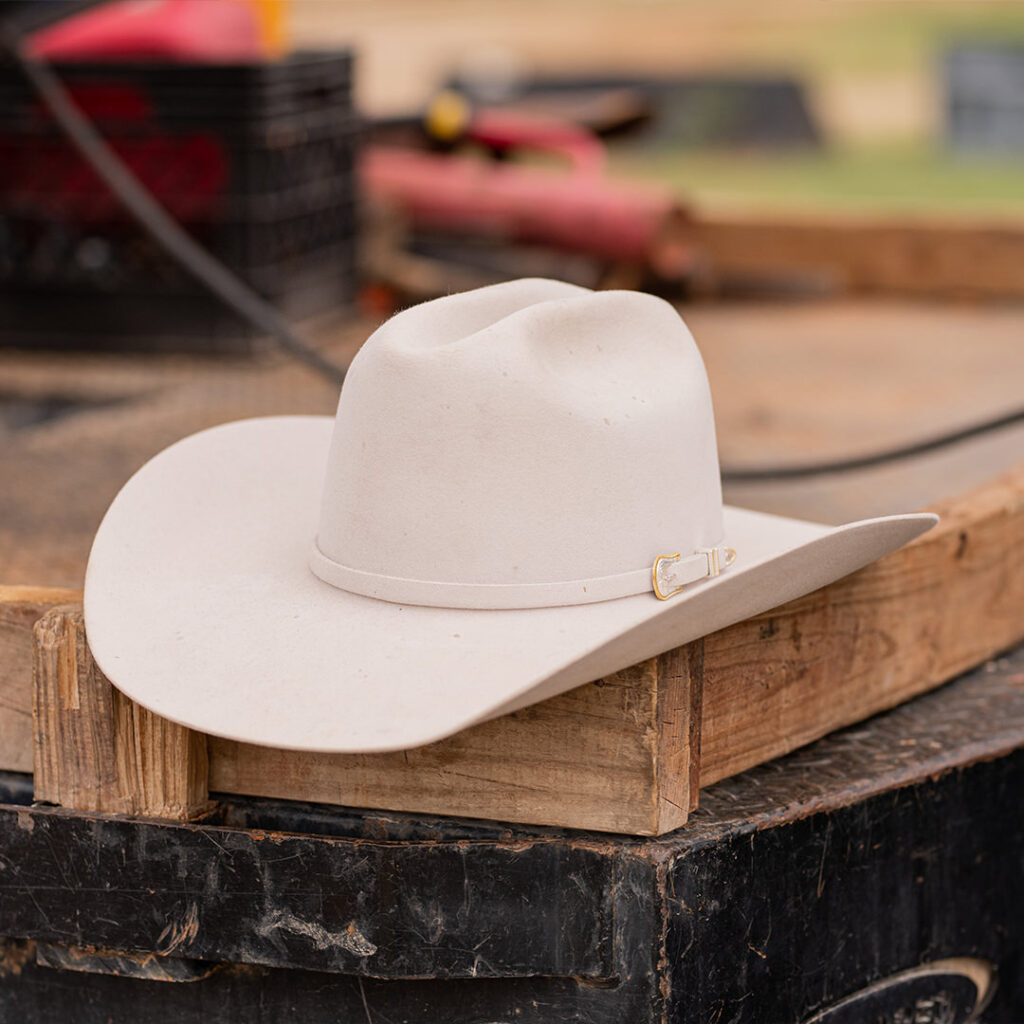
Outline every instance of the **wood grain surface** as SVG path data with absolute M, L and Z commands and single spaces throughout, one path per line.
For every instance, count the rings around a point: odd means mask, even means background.
M 653 662 L 404 755 L 320 755 L 268 750 L 211 739 L 211 790 L 646 834 L 660 834 L 686 821 L 682 792 L 670 798 L 666 780 L 686 778 L 689 792 L 742 771 L 933 688 L 1024 638 L 1024 466 L 986 486 L 939 507 L 942 523 L 910 545 L 836 583 L 661 657 L 657 674 Z M 690 714 L 696 717 L 700 687 L 699 721 L 682 715 L 683 694 L 689 691 Z M 686 664 L 685 687 L 668 685 Z M 601 688 L 613 687 L 618 699 L 610 708 Z M 652 714 L 660 698 L 676 711 Z M 510 766 L 497 787 L 496 765 Z M 690 757 L 690 729 L 700 736 Z M 657 726 L 656 743 L 644 734 Z
M 31 635 L 34 624 L 51 607 L 81 601 L 81 591 L 68 589 L 20 586 L 0 586 L 0 749 L 3 763 L 8 770 L 31 772 L 33 766 L 31 686 L 33 654 Z
M 205 737 L 157 716 L 120 693 L 104 678 L 88 651 L 80 606 L 51 608 L 35 626 L 34 690 L 33 695 L 35 800 L 85 810 L 169 818 L 189 818 L 207 804 L 207 757 Z
M 211 791 L 271 796 L 318 802 L 596 829 L 649 835 L 684 823 L 690 805 L 688 675 L 673 662 L 649 661 L 424 747 L 398 753 L 353 755 L 277 750 L 209 737 Z M 659 676 L 661 664 L 672 668 Z
M 1007 225 L 1005 221 L 953 220 L 911 218 L 820 215 L 753 216 L 746 214 L 702 216 L 696 220 L 697 238 L 715 275 L 745 274 L 756 278 L 781 280 L 794 273 L 838 291 L 1019 299 L 1024 292 L 1024 232 L 1019 224 Z
M 670 831 L 685 822 L 699 789 L 914 697 L 1024 638 L 1024 466 L 940 508 L 942 523 L 910 545 L 823 589 L 640 665 L 424 747 L 395 754 L 335 755 L 277 750 L 208 737 L 209 789 L 222 792 L 649 835 Z M 95 666 L 84 642 L 80 611 L 74 607 L 48 611 L 36 628 L 36 798 L 72 807 L 185 817 L 206 801 L 206 750 L 202 738 L 137 707 L 112 688 Z
M 1024 465 L 959 499 L 935 505 L 941 523 L 916 541 L 847 578 L 790 603 L 706 637 L 700 785 L 708 785 L 930 689 L 1024 639 L 1024 470 Z

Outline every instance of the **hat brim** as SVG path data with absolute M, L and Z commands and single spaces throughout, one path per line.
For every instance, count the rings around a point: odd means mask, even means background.
M 317 525 L 323 474 L 334 418 L 297 416 L 242 421 L 204 431 L 175 444 L 146 464 L 119 492 L 97 532 L 88 564 L 84 606 L 89 643 L 99 667 L 123 693 L 162 716 L 203 732 L 256 744 L 329 752 L 364 752 L 408 749 L 443 738 L 475 723 L 555 695 L 805 594 L 878 558 L 927 530 L 937 518 L 924 514 L 873 519 L 836 528 L 727 507 L 725 544 L 740 553 L 736 564 L 720 576 L 691 586 L 665 603 L 648 594 L 580 606 L 518 610 L 460 610 L 396 605 L 338 590 L 315 577 L 306 564 Z

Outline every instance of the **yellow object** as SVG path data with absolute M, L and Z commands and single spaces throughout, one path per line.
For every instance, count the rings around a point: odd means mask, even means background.
M 288 39 L 286 9 L 288 0 L 239 0 L 252 8 L 257 16 L 261 38 L 268 57 L 282 57 L 290 48 Z
M 464 134 L 472 118 L 472 109 L 468 100 L 461 94 L 453 90 L 444 90 L 436 95 L 428 105 L 425 117 L 425 126 L 429 135 L 436 139 L 446 142 L 454 141 Z

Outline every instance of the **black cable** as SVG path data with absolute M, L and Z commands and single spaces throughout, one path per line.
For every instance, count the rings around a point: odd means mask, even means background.
M 86 117 L 82 114 L 48 65 L 26 53 L 18 38 L 5 29 L 0 37 L 4 49 L 9 51 L 61 129 L 86 161 L 137 222 L 194 278 L 256 328 L 275 339 L 280 346 L 312 369 L 340 385 L 344 381 L 345 370 L 326 358 L 295 333 L 278 311 L 191 237 L 166 211 L 113 151 Z
M 905 446 L 886 450 L 873 454 L 828 462 L 744 468 L 723 468 L 721 475 L 724 483 L 741 483 L 806 478 L 820 475 L 864 469 L 926 453 L 1024 421 L 1024 408 L 959 430 Z

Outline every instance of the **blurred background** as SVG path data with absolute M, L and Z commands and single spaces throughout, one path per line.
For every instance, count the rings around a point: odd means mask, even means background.
M 525 0 L 489 3 L 370 0 L 127 0 L 88 4 L 9 0 L 1 4 L 0 125 L 0 582 L 79 586 L 94 527 L 122 482 L 156 451 L 196 429 L 248 415 L 334 411 L 342 371 L 376 324 L 405 304 L 515 276 L 558 276 L 589 286 L 647 288 L 676 303 L 701 348 L 711 380 L 727 501 L 828 522 L 924 507 L 984 482 L 1024 457 L 1024 7 L 1008 3 L 863 0 Z
M 1004 211 L 1021 209 L 1020 167 L 1024 156 L 1024 98 L 1019 51 L 1024 48 L 1024 8 L 1012 3 L 903 3 L 880 0 L 784 0 L 768 5 L 749 0 L 576 0 L 495 3 L 484 6 L 466 2 L 408 3 L 295 0 L 292 9 L 293 36 L 298 44 L 350 43 L 358 49 L 357 92 L 363 109 L 375 116 L 399 115 L 423 105 L 425 96 L 455 75 L 507 84 L 510 91 L 536 77 L 688 79 L 706 85 L 703 97 L 682 110 L 666 110 L 657 151 L 622 152 L 618 169 L 678 186 L 694 201 L 737 208 Z M 759 124 L 760 93 L 784 83 L 793 91 L 776 124 Z M 748 79 L 750 91 L 741 97 L 713 84 Z

